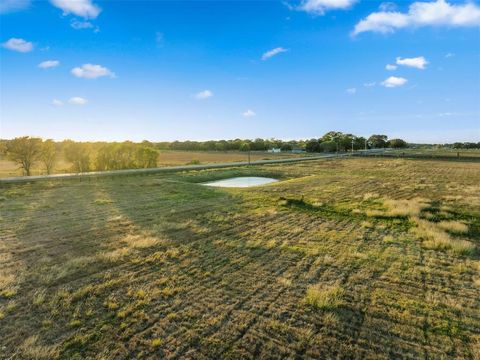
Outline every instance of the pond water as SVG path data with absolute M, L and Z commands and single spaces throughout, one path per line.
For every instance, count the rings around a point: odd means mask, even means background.
M 208 186 L 221 187 L 237 187 L 241 188 L 257 186 L 271 183 L 279 181 L 277 179 L 262 177 L 236 177 L 232 178 L 226 179 L 204 183 L 202 184 Z

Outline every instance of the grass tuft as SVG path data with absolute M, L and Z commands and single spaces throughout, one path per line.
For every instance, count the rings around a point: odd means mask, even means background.
M 313 307 L 319 309 L 333 309 L 338 307 L 343 304 L 342 298 L 344 293 L 344 289 L 340 285 L 336 284 L 330 285 L 320 284 L 316 284 L 311 286 L 307 288 L 306 294 L 304 300 L 305 304 Z

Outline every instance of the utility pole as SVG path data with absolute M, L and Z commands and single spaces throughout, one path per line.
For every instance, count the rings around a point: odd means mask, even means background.
M 367 150 L 367 139 L 365 139 L 365 150 Z
M 354 146 L 354 139 L 352 139 L 352 154 L 353 156 Z

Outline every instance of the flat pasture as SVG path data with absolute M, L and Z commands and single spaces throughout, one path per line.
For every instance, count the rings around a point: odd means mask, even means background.
M 351 158 L 162 174 L 4 185 L 0 189 L 0 359 L 102 359 L 160 358 L 223 359 L 256 358 L 275 359 L 366 358 L 389 359 L 440 358 L 479 359 L 480 348 L 480 163 L 363 158 Z M 263 186 L 243 189 L 206 187 L 198 183 L 242 175 L 274 177 L 282 181 Z

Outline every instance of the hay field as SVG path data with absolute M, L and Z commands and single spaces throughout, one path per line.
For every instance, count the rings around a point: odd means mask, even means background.
M 176 166 L 192 164 L 203 164 L 248 161 L 248 155 L 246 152 L 230 151 L 160 151 L 158 158 L 157 166 Z M 21 176 L 22 172 L 17 163 L 8 160 L 4 157 L 0 157 L 0 177 L 6 177 Z M 275 153 L 261 152 L 251 152 L 251 161 L 271 159 L 278 159 L 294 157 L 302 157 L 312 155 L 309 154 Z M 72 172 L 72 164 L 64 159 L 62 155 L 59 155 L 54 171 L 55 174 Z M 42 175 L 46 174 L 45 170 L 41 163 L 37 162 L 32 169 L 32 175 Z
M 73 180 L 6 186 L 0 188 L 0 359 L 122 359 L 141 358 L 190 359 L 289 358 L 308 359 L 331 358 L 434 358 L 479 359 L 480 349 L 480 163 L 466 163 L 361 158 L 145 176 L 116 177 L 85 181 Z M 205 187 L 197 183 L 238 175 L 275 176 L 283 181 L 252 189 L 224 189 Z

